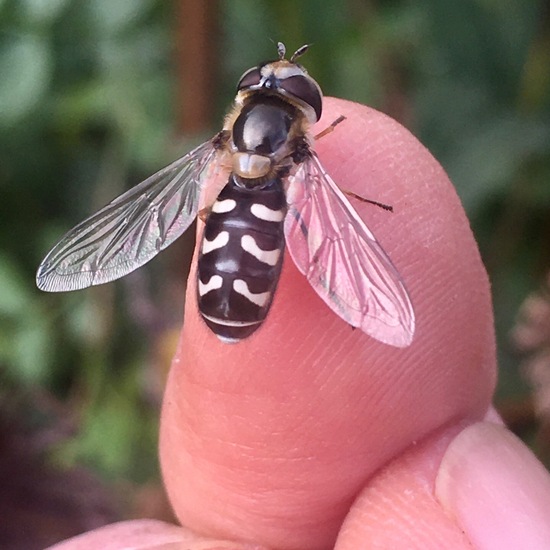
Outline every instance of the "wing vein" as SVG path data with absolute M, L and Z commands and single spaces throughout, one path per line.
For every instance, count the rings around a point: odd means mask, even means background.
M 412 340 L 415 328 L 414 311 L 407 291 L 400 275 L 373 235 L 341 191 L 323 168 L 315 153 L 311 151 L 311 157 L 304 161 L 293 177 L 289 178 L 287 197 L 289 208 L 285 223 L 285 233 L 290 253 L 299 270 L 304 273 L 317 293 L 334 312 L 347 322 L 382 342 L 399 347 L 408 346 Z

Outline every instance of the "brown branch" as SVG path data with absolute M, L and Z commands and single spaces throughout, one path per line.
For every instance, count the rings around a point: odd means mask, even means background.
M 211 119 L 214 91 L 218 66 L 217 61 L 218 50 L 217 46 L 219 33 L 218 26 L 219 3 L 215 0 L 180 0 L 176 9 L 176 44 L 177 48 L 176 55 L 178 75 L 177 109 L 177 123 L 176 130 L 180 133 L 197 133 L 205 131 L 211 124 Z

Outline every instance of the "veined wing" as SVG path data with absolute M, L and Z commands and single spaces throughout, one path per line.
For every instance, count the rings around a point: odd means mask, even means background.
M 414 312 L 406 289 L 398 272 L 371 232 L 358 215 L 342 192 L 323 168 L 316 154 L 312 151 L 312 155 L 299 167 L 294 177 L 289 178 L 287 197 L 289 209 L 285 222 L 285 235 L 290 253 L 297 266 L 327 305 L 344 320 L 381 342 L 398 347 L 405 347 L 411 343 L 415 328 Z
M 203 144 L 126 192 L 69 231 L 49 253 L 38 268 L 36 279 L 37 285 L 40 289 L 51 292 L 76 290 L 118 279 L 144 264 L 169 245 L 185 231 L 196 217 L 199 205 L 199 199 L 207 170 L 217 153 L 212 140 Z

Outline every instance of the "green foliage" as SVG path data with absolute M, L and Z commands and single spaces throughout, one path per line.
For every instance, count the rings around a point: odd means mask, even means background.
M 547 229 L 550 207 L 550 99 L 548 33 L 548 19 L 541 26 L 542 6 L 535 2 L 494 3 L 480 0 L 469 0 L 458 4 L 430 2 L 424 42 L 415 55 L 418 67 L 415 100 L 418 134 L 446 169 L 455 184 L 470 218 L 492 281 L 501 369 L 501 395 L 513 396 L 521 385 L 517 368 L 517 358 L 510 350 L 507 339 L 520 304 L 530 289 L 536 289 L 550 269 L 549 246 L 542 236 Z M 546 65 L 540 62 L 541 57 L 546 58 Z
M 138 480 L 154 473 L 156 440 L 154 400 L 149 402 L 139 373 L 144 369 L 143 329 L 121 312 L 121 295 L 103 291 L 62 296 L 41 294 L 34 286 L 34 272 L 42 256 L 63 231 L 130 185 L 165 161 L 164 152 L 172 120 L 169 13 L 161 2 L 146 0 L 108 1 L 104 0 L 6 1 L 0 7 L 0 182 L 2 189 L 0 247 L 0 353 L 4 384 L 32 392 L 40 385 L 63 399 L 73 399 L 75 423 L 80 417 L 79 435 L 55 452 L 66 466 L 82 460 L 102 471 Z

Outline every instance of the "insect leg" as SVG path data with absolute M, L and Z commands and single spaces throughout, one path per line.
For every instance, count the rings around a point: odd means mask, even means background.
M 340 115 L 337 119 L 333 121 L 330 125 L 314 137 L 314 140 L 317 140 L 332 132 L 336 126 L 345 120 L 346 120 L 346 116 Z
M 354 198 L 362 202 L 369 203 L 379 207 L 389 212 L 393 212 L 393 206 L 363 197 L 353 192 L 346 190 L 342 190 L 346 195 Z
M 360 201 L 372 204 L 381 208 L 388 211 L 393 212 L 393 206 L 385 204 L 380 202 L 365 198 L 355 193 L 346 190 L 342 190 L 346 195 L 354 198 Z M 333 121 L 330 125 L 314 137 L 315 141 L 334 131 L 335 127 L 347 118 L 341 114 L 337 119 Z

